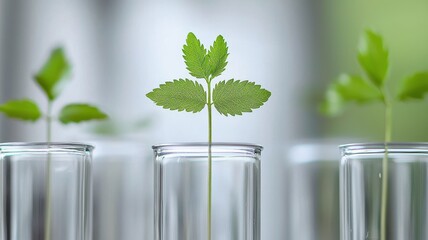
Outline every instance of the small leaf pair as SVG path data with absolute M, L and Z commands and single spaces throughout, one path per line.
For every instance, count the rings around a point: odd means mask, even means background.
M 193 33 L 189 33 L 186 40 L 186 44 L 183 47 L 183 57 L 188 70 L 191 75 L 199 79 L 204 79 L 208 85 L 208 95 L 202 85 L 195 81 L 187 79 L 179 79 L 159 85 L 161 86 L 146 95 L 158 105 L 166 109 L 191 112 L 195 113 L 203 110 L 204 106 L 213 104 L 220 114 L 227 116 L 242 115 L 243 112 L 249 112 L 262 106 L 269 98 L 271 93 L 252 82 L 231 79 L 227 81 L 222 81 L 216 84 L 211 97 L 211 81 L 222 74 L 227 64 L 228 49 L 227 44 L 221 35 L 218 36 L 208 52 Z
M 98 119 L 99 120 L 108 118 L 107 115 L 95 107 L 87 104 L 80 104 L 76 103 L 74 104 L 69 104 L 63 107 L 60 112 L 58 119 L 61 123 L 65 124 L 70 123 L 75 123 L 92 120 Z M 22 120 L 31 121 L 37 121 L 42 117 L 42 113 L 37 105 L 34 101 L 27 99 L 21 99 L 19 100 L 11 100 L 4 103 L 0 105 L 0 112 L 2 112 L 9 117 Z
M 330 85 L 326 93 L 325 99 L 321 106 L 321 111 L 328 115 L 335 115 L 341 112 L 348 103 L 354 102 L 362 104 L 373 102 L 382 102 L 386 104 L 390 101 L 388 92 L 386 86 L 388 71 L 390 67 L 389 62 L 389 52 L 385 45 L 381 36 L 371 30 L 367 30 L 361 39 L 359 44 L 358 55 L 358 60 L 365 73 L 368 78 L 358 75 L 341 74 L 339 78 Z M 422 99 L 424 94 L 428 92 L 428 72 L 420 72 L 404 79 L 395 98 L 399 101 L 403 101 L 411 99 Z
M 187 68 L 192 76 L 202 79 L 206 79 L 213 78 L 220 75 L 224 71 L 227 64 L 228 48 L 224 39 L 220 34 L 216 39 L 208 52 L 193 33 L 189 33 L 186 40 L 186 43 L 183 47 L 183 57 L 185 61 Z
M 42 68 L 34 77 L 34 79 L 44 92 L 48 99 L 48 111 L 46 115 L 48 122 L 51 118 L 50 107 L 51 103 L 55 101 L 62 91 L 69 78 L 67 77 L 70 72 L 71 67 L 62 48 L 56 48 L 51 52 L 50 56 Z M 62 108 L 57 119 L 63 124 L 74 123 L 91 120 L 96 120 L 106 119 L 107 115 L 97 108 L 97 107 L 81 103 L 73 103 L 67 105 Z M 29 99 L 20 99 L 18 100 L 10 100 L 0 105 L 0 111 L 9 117 L 29 121 L 38 121 L 43 115 L 38 106 L 35 102 Z

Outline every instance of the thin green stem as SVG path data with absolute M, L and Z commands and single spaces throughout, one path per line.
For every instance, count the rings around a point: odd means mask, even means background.
M 381 240 L 386 240 L 387 211 L 388 199 L 388 162 L 388 144 L 391 140 L 392 130 L 392 108 L 389 100 L 387 96 L 385 96 L 385 150 L 382 165 L 382 175 L 381 209 L 381 227 L 380 232 L 381 236 Z
M 390 101 L 388 100 L 385 105 L 385 142 L 390 142 L 392 138 L 392 107 Z
M 211 150 L 212 144 L 212 110 L 211 89 L 211 79 L 209 79 L 208 81 L 207 79 L 208 87 L 208 105 L 207 103 L 208 111 L 208 192 L 207 221 L 207 234 L 208 240 L 211 240 L 211 230 L 212 208 L 212 148 Z
M 45 197 L 46 201 L 45 210 L 45 230 L 44 239 L 46 240 L 50 240 L 51 238 L 51 221 L 52 223 L 51 217 L 52 213 L 51 212 L 52 208 L 51 197 L 51 156 L 49 152 L 48 152 L 47 158 L 46 175 L 46 182 L 45 184 L 46 188 Z M 49 151 L 49 147 L 51 140 L 51 136 L 52 114 L 51 116 L 52 108 L 52 101 L 50 100 L 48 101 L 47 114 L 47 143 L 48 151 Z
M 52 101 L 50 100 L 48 101 L 47 110 L 47 119 L 46 117 L 47 125 L 46 136 L 48 144 L 50 141 L 51 143 L 51 132 L 52 118 L 51 114 L 52 110 Z

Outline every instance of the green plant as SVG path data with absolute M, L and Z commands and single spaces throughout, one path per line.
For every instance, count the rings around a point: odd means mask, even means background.
M 211 197 L 212 165 L 211 149 L 212 141 L 212 106 L 214 106 L 220 114 L 227 116 L 241 115 L 245 112 L 249 112 L 262 106 L 269 98 L 271 93 L 253 82 L 236 80 L 232 79 L 218 82 L 212 91 L 212 80 L 221 75 L 227 65 L 228 49 L 227 44 L 221 35 L 218 36 L 208 51 L 204 47 L 192 32 L 187 35 L 186 43 L 183 47 L 184 58 L 187 69 L 192 76 L 206 81 L 207 87 L 207 91 L 199 82 L 186 79 L 179 79 L 162 84 L 147 95 L 152 101 L 166 109 L 191 112 L 195 113 L 202 111 L 207 105 L 208 113 L 208 210 L 207 214 L 208 240 L 211 239 Z
M 398 94 L 394 97 L 390 92 L 387 85 L 389 79 L 388 74 L 390 68 L 389 57 L 389 52 L 384 43 L 382 36 L 371 30 L 366 30 L 360 41 L 358 51 L 358 61 L 367 76 L 344 74 L 340 75 L 338 79 L 329 85 L 325 99 L 321 106 L 321 111 L 328 115 L 337 115 L 348 103 L 355 102 L 361 104 L 365 104 L 375 102 L 380 102 L 384 105 L 385 123 L 384 135 L 385 148 L 385 152 L 382 165 L 381 222 L 381 240 L 386 240 L 386 227 L 388 178 L 388 144 L 392 138 L 392 105 L 394 101 L 404 101 L 412 99 L 422 99 L 428 91 L 428 72 L 418 72 L 404 79 L 399 87 Z
M 44 115 L 38 106 L 33 100 L 27 99 L 10 100 L 0 105 L 0 111 L 9 117 L 22 120 L 34 122 L 43 118 L 45 118 L 47 125 L 46 131 L 47 141 L 51 142 L 51 126 L 55 116 L 52 116 L 52 106 L 54 102 L 60 95 L 65 85 L 69 80 L 68 75 L 71 69 L 71 66 L 62 48 L 54 48 L 51 53 L 50 56 L 43 66 L 34 77 L 34 79 L 38 86 L 41 87 L 47 98 L 47 111 Z M 64 106 L 60 111 L 56 119 L 63 124 L 76 123 L 92 120 L 100 120 L 107 119 L 107 115 L 96 107 L 85 103 L 72 103 Z
M 51 127 L 53 118 L 52 113 L 52 105 L 62 91 L 64 86 L 69 80 L 68 76 L 71 66 L 62 48 L 54 48 L 51 53 L 50 56 L 38 73 L 34 77 L 35 82 L 41 87 L 47 98 L 47 110 L 46 114 L 42 114 L 41 110 L 35 102 L 29 99 L 10 100 L 0 105 L 0 111 L 9 117 L 27 121 L 36 121 L 44 117 L 47 124 L 46 133 L 48 145 L 51 141 Z M 67 105 L 62 108 L 57 118 L 62 124 L 77 123 L 84 121 L 106 119 L 107 115 L 94 106 L 81 103 L 72 103 Z M 50 178 L 51 162 L 50 155 L 48 155 L 46 177 L 46 200 L 47 198 L 45 217 L 45 240 L 51 240 L 51 193 Z

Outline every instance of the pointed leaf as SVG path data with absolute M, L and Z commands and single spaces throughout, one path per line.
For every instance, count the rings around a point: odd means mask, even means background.
M 425 94 L 428 92 L 428 72 L 420 72 L 406 78 L 403 82 L 401 87 L 399 91 L 398 97 L 400 100 L 417 99 L 423 99 Z
M 36 103 L 31 100 L 26 99 L 22 99 L 20 100 L 12 100 L 5 102 L 6 103 L 0 105 L 0 112 L 2 112 L 9 117 L 19 119 L 21 120 L 34 121 L 38 120 L 41 116 L 42 115 Z
M 350 102 L 363 103 L 378 101 L 382 101 L 383 97 L 381 91 L 372 84 L 359 76 L 354 76 L 343 74 L 335 81 L 331 84 L 327 91 L 326 97 L 324 101 L 321 106 L 321 111 L 328 115 L 334 115 L 340 112 L 345 104 Z
M 221 35 L 219 35 L 210 48 L 208 55 L 209 64 L 211 77 L 213 78 L 219 76 L 224 71 L 227 64 L 228 49 L 227 44 L 224 39 Z
M 257 85 L 253 82 L 245 81 L 241 81 L 232 79 L 228 81 L 222 81 L 217 83 L 213 91 L 213 102 L 216 109 L 222 114 L 226 116 L 231 115 L 233 116 L 238 115 L 242 115 L 243 112 L 252 112 L 252 110 L 260 107 L 268 100 L 271 94 L 268 90 L 262 89 L 260 85 Z
M 166 109 L 191 112 L 195 113 L 201 111 L 204 107 L 207 100 L 207 96 L 205 91 L 202 85 L 196 82 L 186 79 L 179 79 L 172 82 L 167 82 L 160 85 L 160 87 L 155 89 L 151 92 L 146 95 L 149 98 L 157 104 L 155 105 L 161 106 Z
M 40 71 L 34 77 L 39 86 L 43 89 L 49 100 L 54 100 L 61 92 L 64 86 L 67 81 L 67 76 L 70 71 L 71 66 L 68 61 L 62 48 L 55 48 L 51 53 L 49 58 L 44 65 Z
M 200 42 L 193 33 L 189 33 L 186 40 L 186 44 L 184 45 L 182 50 L 184 54 L 183 56 L 186 65 L 191 75 L 197 78 L 208 78 L 210 69 L 209 64 L 207 57 L 207 52 L 203 45 Z
M 359 49 L 358 58 L 360 64 L 370 79 L 375 85 L 379 87 L 383 86 L 387 73 L 389 65 L 389 61 L 388 59 L 389 53 L 384 44 L 382 37 L 378 34 L 370 30 L 366 30 L 365 34 L 363 36 L 360 41 L 359 45 Z
M 59 117 L 59 121 L 63 123 L 63 124 L 74 123 L 78 123 L 84 121 L 96 120 L 100 120 L 107 119 L 108 117 L 105 113 L 98 109 L 97 107 L 86 104 L 75 103 L 73 104 L 69 104 L 63 107 L 60 112 Z

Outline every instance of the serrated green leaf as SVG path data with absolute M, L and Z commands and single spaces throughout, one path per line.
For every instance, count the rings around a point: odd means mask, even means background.
M 365 71 L 369 78 L 375 85 L 379 87 L 383 86 L 387 73 L 389 66 L 389 58 L 388 60 L 389 53 L 384 44 L 382 37 L 378 34 L 370 30 L 366 30 L 365 34 L 363 36 L 360 41 L 359 45 L 358 54 L 358 59 L 360 64 Z
M 209 75 L 210 69 L 208 60 L 207 55 L 207 51 L 194 34 L 190 32 L 187 37 L 186 43 L 183 47 L 183 56 L 186 65 L 191 75 L 197 78 L 207 78 Z
M 219 76 L 224 71 L 227 64 L 228 49 L 227 44 L 224 39 L 221 35 L 219 35 L 210 48 L 208 55 L 209 64 L 211 77 L 212 78 Z
M 59 117 L 59 121 L 64 124 L 73 123 L 78 123 L 84 121 L 97 120 L 101 120 L 106 119 L 109 117 L 107 115 L 96 107 L 87 104 L 73 103 L 74 104 L 69 104 L 63 107 L 60 112 Z
M 372 84 L 359 76 L 354 76 L 342 74 L 338 79 L 331 84 L 327 91 L 325 99 L 321 106 L 321 111 L 328 115 L 334 115 L 340 112 L 345 104 L 351 102 L 361 103 L 365 103 L 383 100 L 383 96 L 380 90 Z
M 21 99 L 23 100 L 12 100 L 8 101 L 3 104 L 0 105 L 0 112 L 2 112 L 9 117 L 28 121 L 34 121 L 38 120 L 41 116 L 42 115 L 39 108 L 36 103 L 31 100 L 25 99 Z
M 50 56 L 42 68 L 35 76 L 35 80 L 45 93 L 49 100 L 54 100 L 61 92 L 64 86 L 68 79 L 67 76 L 70 71 L 71 67 L 68 60 L 65 55 L 63 48 L 56 48 L 51 52 Z
M 167 82 L 160 85 L 160 87 L 155 89 L 151 92 L 146 95 L 149 98 L 157 104 L 155 105 L 161 106 L 166 109 L 191 112 L 195 113 L 201 111 L 204 107 L 207 100 L 207 96 L 205 91 L 202 85 L 196 82 L 186 79 L 179 79 L 172 82 Z
M 423 99 L 425 94 L 428 92 L 428 72 L 421 72 L 413 75 L 404 79 L 402 84 L 400 88 L 398 96 L 399 100 L 418 99 Z
M 238 115 L 242 115 L 243 112 L 252 112 L 252 110 L 260 107 L 268 100 L 271 95 L 271 93 L 265 89 L 262 89 L 260 85 L 257 85 L 253 82 L 245 81 L 241 81 L 232 79 L 228 81 L 222 81 L 217 83 L 213 91 L 213 102 L 216 109 L 222 114 L 226 116 L 231 115 L 233 116 Z

